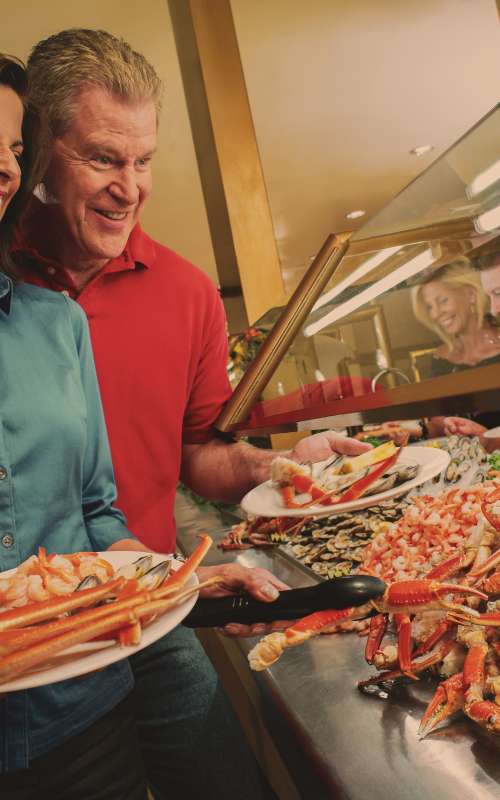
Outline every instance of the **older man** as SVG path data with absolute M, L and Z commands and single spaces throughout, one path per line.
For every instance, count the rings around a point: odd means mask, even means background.
M 36 45 L 28 63 L 33 100 L 45 121 L 49 139 L 48 167 L 18 244 L 18 261 L 26 280 L 66 293 L 79 302 L 88 315 L 119 492 L 118 505 L 125 511 L 130 529 L 151 549 L 171 552 L 175 546 L 174 497 L 178 478 L 207 498 L 238 500 L 247 489 L 267 478 L 273 454 L 241 443 L 228 444 L 215 438 L 211 427 L 230 393 L 226 375 L 225 316 L 216 290 L 205 275 L 170 250 L 151 240 L 139 227 L 140 214 L 152 188 L 151 163 L 155 148 L 161 85 L 151 65 L 124 42 L 101 31 L 66 30 Z M 191 632 L 181 628 L 132 659 L 136 683 L 135 694 L 139 732 L 147 773 L 157 797 L 193 796 L 198 791 L 212 797 L 259 797 L 260 788 L 231 712 L 208 660 Z M 247 590 L 260 599 L 272 600 L 284 585 L 265 570 L 246 570 L 236 565 L 216 568 L 224 575 L 223 593 Z M 329 456 L 333 448 L 351 453 L 361 452 L 366 446 L 328 434 L 301 445 L 292 457 L 315 460 Z

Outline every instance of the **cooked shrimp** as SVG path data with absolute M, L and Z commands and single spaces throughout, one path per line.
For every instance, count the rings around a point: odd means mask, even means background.
M 30 601 L 44 601 L 50 598 L 50 594 L 44 586 L 42 578 L 40 575 L 30 575 L 28 578 L 27 596 Z

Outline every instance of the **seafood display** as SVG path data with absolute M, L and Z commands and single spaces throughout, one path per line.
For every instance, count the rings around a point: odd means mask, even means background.
M 284 552 L 313 571 L 316 575 L 326 578 L 331 578 L 349 574 L 361 564 L 364 558 L 363 551 L 366 546 L 376 534 L 385 530 L 403 514 L 408 504 L 407 500 L 400 498 L 394 498 L 383 501 L 367 509 L 352 513 L 344 513 L 317 518 L 313 517 L 289 518 L 285 517 L 271 518 L 262 517 L 250 518 L 235 525 L 217 545 L 224 550 L 235 550 L 264 547 L 281 546 Z
M 315 574 L 324 578 L 332 578 L 350 574 L 363 564 L 365 557 L 365 549 L 373 537 L 389 529 L 391 524 L 400 517 L 407 505 L 406 500 L 392 499 L 352 515 L 347 513 L 329 517 L 307 520 L 300 531 L 283 549 L 305 566 L 310 568 Z
M 111 565 L 95 554 L 81 553 L 62 556 L 48 556 L 42 548 L 37 557 L 29 558 L 29 573 L 42 578 L 44 583 L 50 575 L 69 582 L 70 572 L 67 562 L 77 567 L 86 560 L 94 559 L 94 567 L 104 570 L 99 576 L 96 572 L 88 572 L 72 590 L 58 594 L 54 592 L 47 599 L 21 604 L 19 596 L 13 601 L 6 599 L 6 605 L 0 613 L 0 685 L 48 662 L 56 655 L 76 645 L 91 641 L 117 642 L 123 647 L 140 644 L 142 629 L 206 585 L 217 583 L 220 579 L 215 577 L 201 584 L 185 586 L 213 542 L 209 536 L 202 534 L 200 543 L 186 562 L 177 570 L 170 570 L 170 559 L 152 566 L 153 557 L 147 554 L 132 563 L 115 571 Z M 16 579 L 19 569 L 3 578 L 1 583 L 8 584 Z M 78 579 L 71 575 L 73 583 Z M 20 567 L 28 568 L 27 562 Z
M 451 716 L 461 711 L 487 731 L 500 734 L 500 489 L 497 483 L 488 482 L 466 489 L 453 489 L 438 498 L 415 498 L 402 517 L 389 531 L 380 533 L 368 547 L 361 571 L 380 576 L 389 584 L 383 595 L 361 607 L 335 611 L 321 611 L 304 618 L 285 630 L 265 636 L 249 654 L 250 667 L 257 670 L 265 669 L 277 660 L 285 649 L 299 644 L 344 622 L 371 617 L 365 652 L 366 660 L 380 671 L 376 675 L 359 683 L 360 689 L 371 693 L 375 687 L 403 678 L 417 679 L 420 673 L 431 668 L 438 671 L 443 678 L 422 718 L 419 735 L 423 737 L 448 721 Z M 383 644 L 388 628 L 392 628 L 392 642 Z
M 392 526 L 381 532 L 367 545 L 360 570 L 387 580 L 405 580 L 424 576 L 430 569 L 457 552 L 465 545 L 480 517 L 483 500 L 492 490 L 492 483 L 487 482 L 464 488 L 452 488 L 434 497 L 428 495 L 414 496 L 400 519 Z
M 284 507 L 290 509 L 306 509 L 313 505 L 322 505 L 329 506 L 342 503 L 347 503 L 362 497 L 387 491 L 416 477 L 419 469 L 418 464 L 408 461 L 404 464 L 396 463 L 403 447 L 396 447 L 393 442 L 388 442 L 356 457 L 337 455 L 327 461 L 308 465 L 299 464 L 287 458 L 279 457 L 274 460 L 271 467 L 271 480 L 279 489 Z
M 488 454 L 480 442 L 479 437 L 469 437 L 454 435 L 429 441 L 428 446 L 433 446 L 446 451 L 450 456 L 450 462 L 442 474 L 433 478 L 434 488 L 434 492 L 451 485 L 457 484 L 462 486 L 478 482 L 487 478 L 490 468 Z M 422 488 L 424 492 L 433 491 L 433 486 L 429 485 Z

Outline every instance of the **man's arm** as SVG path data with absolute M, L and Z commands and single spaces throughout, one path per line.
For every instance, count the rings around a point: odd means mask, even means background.
M 303 439 L 290 451 L 281 452 L 257 448 L 243 442 L 229 444 L 215 439 L 203 444 L 185 444 L 182 451 L 181 480 L 195 492 L 206 499 L 228 502 L 238 502 L 246 492 L 269 478 L 271 462 L 278 456 L 286 456 L 300 463 L 321 461 L 328 458 L 335 453 L 343 453 L 349 455 L 357 455 L 372 447 L 365 443 L 339 435 L 331 431 L 326 431 Z

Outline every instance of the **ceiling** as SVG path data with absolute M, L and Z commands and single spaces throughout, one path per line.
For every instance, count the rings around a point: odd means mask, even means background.
M 496 0 L 307 0 L 230 0 L 274 224 L 285 287 L 293 289 L 329 232 L 356 230 L 498 102 L 500 81 L 500 26 Z M 430 143 L 434 149 L 420 159 L 410 154 L 411 148 Z M 348 220 L 345 213 L 362 207 L 368 214 L 359 221 Z

